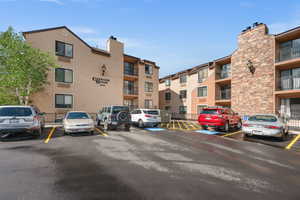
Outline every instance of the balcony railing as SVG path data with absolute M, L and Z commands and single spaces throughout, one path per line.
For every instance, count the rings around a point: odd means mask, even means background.
M 216 99 L 219 100 L 230 100 L 231 98 L 231 89 L 228 89 L 224 90 L 220 90 L 219 94 Z
M 291 48 L 283 48 L 279 49 L 279 57 L 277 58 L 277 62 L 285 61 L 296 58 L 300 58 L 300 47 L 295 47 Z
M 135 69 L 126 69 L 125 67 L 124 71 L 124 75 L 134 76 L 138 76 L 138 70 L 134 68 Z
M 125 86 L 123 89 L 124 95 L 138 95 L 138 88 L 136 87 L 129 87 Z
M 231 72 L 229 71 L 223 71 L 216 73 L 217 75 L 217 79 L 225 79 L 230 77 L 231 76 Z
M 300 89 L 300 76 L 289 76 L 285 77 L 281 77 L 278 81 L 278 89 L 281 90 L 287 90 Z

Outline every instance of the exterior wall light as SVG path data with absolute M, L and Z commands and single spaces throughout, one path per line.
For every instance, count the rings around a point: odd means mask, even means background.
M 254 74 L 256 69 L 253 64 L 251 60 L 248 60 L 247 63 L 247 67 L 252 74 L 253 75 Z

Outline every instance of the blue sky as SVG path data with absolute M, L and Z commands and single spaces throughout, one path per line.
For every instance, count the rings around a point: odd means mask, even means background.
M 213 0 L 207 1 L 197 0 L 80 0 L 0 0 L 0 31 L 6 30 L 8 26 L 13 26 L 18 32 L 64 25 L 70 28 L 91 45 L 105 48 L 105 41 L 110 35 L 114 35 L 121 41 L 125 42 L 125 53 L 146 59 L 156 61 L 161 68 L 160 77 L 231 54 L 236 48 L 238 34 L 246 27 L 257 21 L 265 23 L 269 26 L 271 33 L 278 33 L 300 25 L 300 0 L 287 0 L 283 1 L 271 0 L 233 0 L 221 1 Z

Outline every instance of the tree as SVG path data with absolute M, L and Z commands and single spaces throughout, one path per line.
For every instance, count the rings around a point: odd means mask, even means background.
M 33 48 L 28 44 L 26 43 L 21 34 L 14 32 L 13 28 L 9 27 L 7 31 L 0 33 L 0 104 L 13 104 L 17 103 L 21 105 L 27 105 L 30 101 L 30 97 L 36 92 L 41 90 L 48 84 L 47 80 L 47 76 L 49 69 L 57 67 L 54 57 L 48 53 L 42 52 L 41 50 Z

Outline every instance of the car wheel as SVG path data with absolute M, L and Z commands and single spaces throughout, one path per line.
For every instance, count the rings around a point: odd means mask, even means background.
M 125 127 L 125 131 L 130 131 L 130 130 L 131 125 L 130 124 L 126 124 Z
M 283 131 L 282 129 L 282 133 L 280 139 L 281 141 L 285 141 L 287 138 L 287 134 L 284 129 Z
M 94 135 L 94 131 L 92 131 L 91 130 L 90 135 Z
M 229 125 L 228 121 L 227 121 L 224 126 L 224 131 L 227 132 L 229 131 Z
M 98 126 L 102 125 L 100 124 L 100 120 L 97 120 L 97 126 Z
M 138 122 L 138 126 L 139 128 L 143 128 L 144 126 L 144 122 L 140 119 Z
M 249 137 L 251 136 L 247 133 L 244 133 L 244 137 Z
M 41 138 L 42 134 L 42 130 L 41 126 L 38 130 L 34 131 L 34 137 L 38 139 Z

